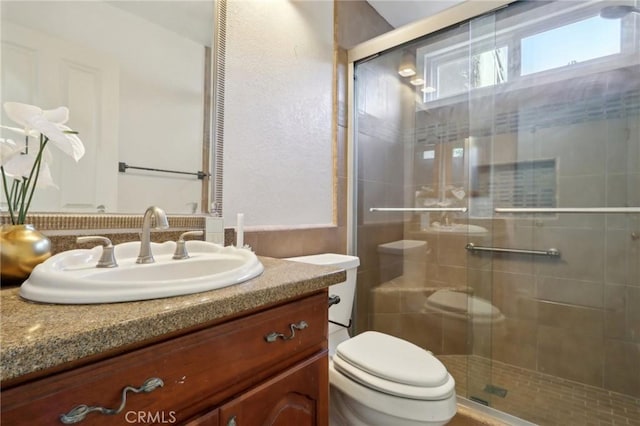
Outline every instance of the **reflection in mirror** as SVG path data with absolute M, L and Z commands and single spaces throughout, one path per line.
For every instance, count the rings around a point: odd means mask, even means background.
M 27 103 L 48 109 L 63 105 L 70 108 L 69 126 L 78 131 L 86 149 L 86 155 L 76 164 L 57 157 L 53 149 L 52 174 L 58 188 L 42 188 L 37 191 L 30 212 L 72 212 L 141 213 L 150 205 L 160 205 L 169 213 L 193 213 L 207 210 L 208 176 L 208 160 L 203 163 L 203 151 L 208 152 L 210 101 L 205 93 L 213 20 L 213 1 L 5 1 L 1 2 L 2 31 L 1 35 L 2 71 L 1 100 Z M 119 162 L 130 166 L 192 173 L 203 172 L 206 176 L 202 179 L 190 174 L 166 173 L 128 168 L 125 172 L 118 170 Z M 3 130 L 1 137 L 15 139 L 20 136 Z M 14 126 L 2 112 L 2 124 Z

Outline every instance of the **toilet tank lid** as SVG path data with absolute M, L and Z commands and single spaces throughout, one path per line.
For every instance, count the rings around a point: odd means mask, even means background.
M 360 263 L 358 257 L 354 256 L 330 253 L 325 253 L 323 254 L 285 258 L 286 260 L 317 265 L 334 266 L 346 269 L 357 268 Z
M 378 245 L 378 252 L 383 253 L 402 254 L 406 251 L 426 246 L 426 241 L 416 240 L 401 240 Z

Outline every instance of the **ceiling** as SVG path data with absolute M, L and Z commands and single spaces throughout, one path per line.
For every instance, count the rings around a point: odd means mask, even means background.
M 187 37 L 201 44 L 211 46 L 213 19 L 213 2 L 206 0 L 159 1 L 137 0 L 130 0 L 128 1 L 108 1 L 111 5 L 118 7 Z M 396 28 L 437 13 L 465 0 L 366 0 L 389 24 Z
M 106 1 L 111 5 L 122 9 L 130 13 L 161 26 L 169 30 L 182 35 L 202 45 L 211 46 L 213 33 L 213 18 L 214 10 L 212 1 L 198 0 L 163 1 L 135 0 L 119 1 Z
M 465 0 L 366 0 L 387 22 L 395 28 L 411 23 L 437 13 L 441 11 L 464 1 Z

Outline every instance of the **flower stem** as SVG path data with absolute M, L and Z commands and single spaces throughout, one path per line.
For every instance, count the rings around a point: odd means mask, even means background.
M 12 224 L 16 224 L 16 220 L 12 204 L 12 199 L 13 189 L 15 186 L 15 180 L 10 194 L 7 183 L 6 175 L 4 169 L 4 167 L 0 166 L 0 170 L 2 175 L 3 186 L 10 216 Z
M 29 186 L 30 180 L 23 177 L 18 185 L 19 189 L 17 192 L 16 204 L 14 207 L 18 212 L 18 224 L 24 224 L 24 221 L 26 214 L 24 211 L 24 204 Z
M 26 218 L 27 213 L 31 204 L 35 190 L 39 175 L 42 157 L 45 147 L 49 139 L 41 133 L 40 135 L 40 147 L 35 161 L 29 177 L 28 181 L 31 185 L 31 189 L 28 200 L 26 206 L 21 212 L 22 216 L 22 224 Z M 23 201 L 23 207 L 24 205 L 24 199 Z M 34 175 L 35 170 L 35 177 Z M 26 196 L 26 189 L 25 194 Z
M 14 212 L 18 209 L 18 200 L 21 189 L 21 186 L 22 182 L 18 180 L 14 179 L 12 184 L 11 195 L 12 205 Z

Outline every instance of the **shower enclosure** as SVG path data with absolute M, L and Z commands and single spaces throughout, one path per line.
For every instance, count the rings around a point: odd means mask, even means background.
M 612 2 L 554 2 L 515 2 L 499 9 L 461 19 L 472 5 L 462 5 L 442 16 L 424 21 L 422 37 L 404 36 L 405 42 L 382 46 L 375 55 L 357 48 L 350 52 L 353 73 L 351 146 L 353 203 L 352 249 L 360 258 L 355 331 L 377 330 L 401 337 L 432 351 L 456 378 L 458 396 L 540 425 L 640 424 L 640 15 L 637 2 L 615 2 L 628 7 L 611 10 Z M 402 39 L 402 28 L 384 41 Z M 416 25 L 406 30 L 415 35 Z

